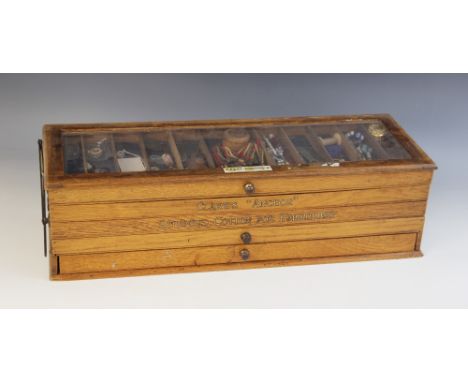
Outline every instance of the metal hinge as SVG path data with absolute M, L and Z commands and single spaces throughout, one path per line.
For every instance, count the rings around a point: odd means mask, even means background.
M 46 193 L 44 185 L 44 171 L 43 148 L 42 141 L 40 138 L 38 141 L 39 160 L 40 180 L 41 197 L 42 219 L 43 229 L 44 251 L 44 256 L 47 257 L 48 248 L 47 243 L 47 225 L 49 221 L 47 214 Z

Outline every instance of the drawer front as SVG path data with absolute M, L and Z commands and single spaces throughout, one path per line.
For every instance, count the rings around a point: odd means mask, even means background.
M 64 204 L 148 200 L 166 200 L 227 197 L 237 197 L 257 195 L 287 194 L 296 193 L 347 190 L 392 187 L 404 187 L 422 185 L 429 185 L 432 175 L 432 171 L 412 171 L 410 172 L 358 174 L 354 175 L 325 175 L 295 177 L 267 176 L 254 175 L 248 178 L 231 179 L 227 178 L 184 182 L 170 181 L 158 178 L 146 183 L 132 183 L 127 179 L 126 184 L 110 186 L 97 185 L 93 188 L 66 186 L 60 188 L 48 190 L 49 204 Z
M 342 256 L 354 256 L 376 254 L 414 252 L 417 237 L 416 233 L 401 234 L 314 240 L 274 243 L 193 248 L 144 251 L 117 253 L 111 253 L 65 256 L 60 256 L 59 261 L 61 274 L 109 272 L 175 267 L 194 267 L 215 264 L 236 264 L 277 260 L 323 258 L 334 258 Z
M 137 251 L 157 249 L 182 248 L 209 246 L 217 246 L 243 244 L 242 234 L 245 232 L 245 228 L 234 228 L 230 229 L 205 230 L 185 232 L 185 231 L 162 233 L 81 238 L 65 239 L 52 239 L 52 252 L 56 255 L 113 252 Z M 271 226 L 256 226 L 249 229 L 253 244 L 264 243 L 308 240 L 330 238 L 416 232 L 422 231 L 424 217 L 412 217 L 410 218 L 377 219 L 358 221 Z
M 426 205 L 425 201 L 361 205 L 338 207 L 306 208 L 294 209 L 282 207 L 275 209 L 260 209 L 243 212 L 235 211 L 193 215 L 185 214 L 178 216 L 160 216 L 151 218 L 135 219 L 122 219 L 99 221 L 80 221 L 54 222 L 51 226 L 51 238 L 60 240 L 69 239 L 119 236 L 214 230 L 237 228 L 243 228 L 248 231 L 255 227 L 262 227 L 284 225 L 294 225 L 316 223 L 338 222 L 362 220 L 399 218 L 406 217 L 420 217 L 424 216 Z
M 248 197 L 157 201 L 126 202 L 86 204 L 50 204 L 50 215 L 53 222 L 80 222 L 131 219 L 138 219 L 179 216 L 211 216 L 215 217 L 221 214 L 241 213 L 248 214 L 264 213 L 262 211 L 280 211 L 292 209 L 300 209 L 374 204 L 379 203 L 395 203 L 407 201 L 427 201 L 428 185 L 421 185 L 408 187 L 394 187 L 371 189 L 325 192 L 302 194 L 293 194 L 258 197 Z

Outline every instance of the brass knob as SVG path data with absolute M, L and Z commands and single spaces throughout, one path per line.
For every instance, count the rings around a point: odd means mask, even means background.
M 244 191 L 248 194 L 253 194 L 255 191 L 255 186 L 251 183 L 249 182 L 244 185 Z
M 247 249 L 243 249 L 240 251 L 240 255 L 242 259 L 243 260 L 245 261 L 249 259 L 250 255 L 250 251 Z
M 248 244 L 252 241 L 252 236 L 249 232 L 245 232 L 241 234 L 240 237 L 243 243 Z

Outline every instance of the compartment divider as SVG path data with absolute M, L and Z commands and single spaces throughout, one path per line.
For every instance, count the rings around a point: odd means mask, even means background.
M 311 145 L 322 158 L 325 162 L 331 162 L 334 160 L 333 159 L 329 154 L 322 143 L 318 136 L 315 132 L 313 128 L 307 126 L 306 131 L 308 134 L 305 135 Z
M 346 155 L 350 161 L 361 161 L 359 153 L 353 144 L 347 139 L 343 133 L 336 128 L 332 130 L 334 131 L 332 132 L 337 133 L 340 135 L 341 139 L 341 145 Z
M 82 157 L 84 173 L 88 173 L 87 163 L 87 159 L 85 149 L 84 140 L 83 135 L 80 134 L 80 142 L 82 153 Z
M 181 156 L 176 144 L 173 134 L 171 130 L 167 130 L 168 138 L 168 142 L 175 160 L 176 165 L 178 169 L 184 169 L 182 162 Z
M 149 169 L 149 163 L 145 145 L 143 135 L 142 133 L 139 133 L 138 136 L 139 145 L 143 162 L 146 170 L 147 172 Z
M 364 135 L 366 139 L 369 144 L 377 154 L 378 158 L 384 160 L 389 159 L 389 156 L 387 152 L 383 149 L 381 145 L 376 138 L 375 138 L 370 134 L 365 126 L 364 125 L 360 131 L 364 134 Z
M 293 158 L 293 159 L 296 163 L 294 164 L 304 164 L 306 163 L 294 145 L 291 141 L 289 137 L 282 127 L 278 127 L 277 130 L 282 143 L 289 152 Z
M 107 135 L 110 136 L 110 143 L 115 166 L 116 170 L 121 171 L 120 167 L 117 160 L 116 150 L 115 146 L 114 135 L 115 134 L 111 133 Z
M 257 138 L 259 142 L 260 140 L 260 144 L 262 149 L 265 154 L 266 160 L 268 165 L 272 166 L 276 166 L 276 163 L 274 159 L 271 155 L 267 150 L 264 142 L 261 136 L 256 129 L 253 128 L 252 131 L 256 140 Z
M 215 168 L 216 167 L 214 161 L 214 160 L 206 143 L 203 136 L 199 131 L 197 135 L 199 138 L 199 147 L 201 151 L 205 157 L 209 167 L 211 168 Z

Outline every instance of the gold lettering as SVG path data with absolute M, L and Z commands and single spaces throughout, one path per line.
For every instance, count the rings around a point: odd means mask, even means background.
M 249 200 L 246 202 L 251 203 L 252 203 L 252 207 L 255 208 L 267 208 L 276 207 L 293 206 L 293 203 L 296 198 L 297 197 L 290 197 L 292 198 L 270 199 L 255 199 L 251 201 Z

